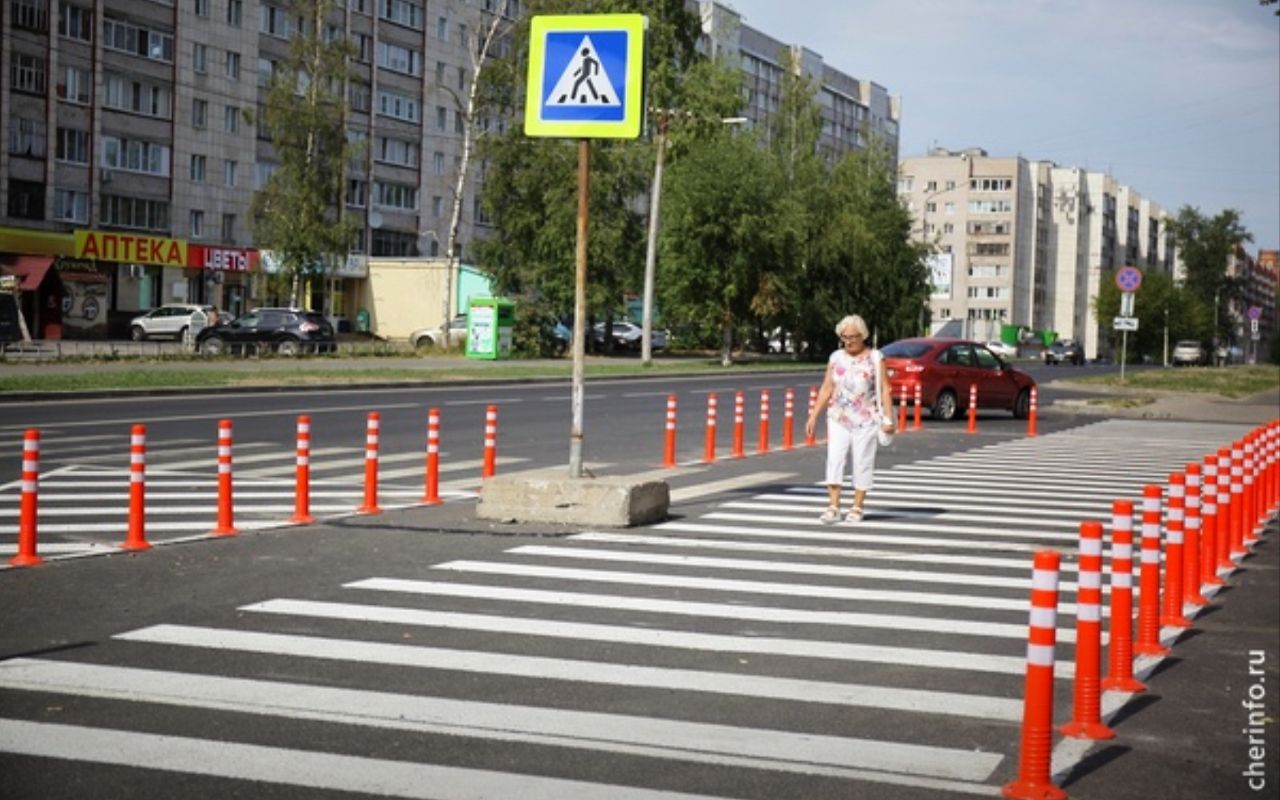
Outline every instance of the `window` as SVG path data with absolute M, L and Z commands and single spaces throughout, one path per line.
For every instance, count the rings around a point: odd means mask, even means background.
M 407 0 L 378 0 L 379 10 L 379 17 L 416 30 L 422 30 L 424 22 L 423 5 Z
M 103 19 L 103 44 L 105 48 L 136 55 L 153 60 L 172 63 L 174 38 L 171 34 L 144 29 L 118 19 L 107 18 Z
M 198 17 L 205 18 L 209 17 L 210 0 L 193 0 L 194 6 L 194 12 Z
M 225 107 L 224 112 L 224 130 L 229 133 L 233 133 L 238 132 L 238 127 L 240 111 L 239 107 L 230 105 Z
M 978 191 L 1007 191 L 1012 189 L 1012 178 L 974 178 L 970 180 L 970 189 Z
M 193 71 L 198 74 L 205 74 L 207 71 L 207 45 L 200 43 L 193 44 Z
M 87 42 L 92 40 L 92 11 L 64 2 L 59 5 L 58 33 L 62 36 Z
M 266 187 L 272 177 L 280 168 L 278 164 L 260 161 L 255 164 L 255 189 L 260 190 Z
M 954 190 L 956 187 L 956 181 L 952 180 L 945 181 L 945 190 Z
M 170 161 L 170 148 L 162 144 L 133 139 L 125 139 L 113 136 L 104 136 L 102 142 L 101 166 L 113 169 L 163 176 L 169 175 Z
M 357 33 L 353 35 L 353 43 L 356 49 L 356 57 L 359 62 L 367 64 L 371 62 L 373 50 L 373 40 L 370 35 Z
M 199 239 L 203 238 L 204 232 L 204 212 L 201 210 L 191 210 L 189 217 L 189 236 L 193 239 Z
M 371 97 L 370 86 L 357 83 L 352 83 L 349 88 L 348 95 L 351 108 L 354 111 L 367 113 L 371 111 L 372 102 Z
M 435 69 L 435 80 L 438 85 L 444 85 L 445 76 L 445 68 L 446 66 L 444 62 L 437 62 Z
M 447 109 L 442 106 L 436 106 L 436 129 L 442 131 L 446 129 L 447 125 Z
M 926 183 L 925 190 L 927 192 L 932 192 L 937 190 L 937 181 L 929 181 Z
M 444 175 L 444 154 L 438 151 L 433 153 L 433 163 L 432 161 L 433 173 L 438 176 Z
M 280 38 L 289 39 L 296 33 L 297 17 L 290 15 L 285 9 L 265 4 L 260 7 L 260 15 L 259 32 Z
M 243 0 L 228 0 L 226 19 L 227 24 L 237 27 L 242 26 L 243 16 Z
M 48 25 L 47 0 L 10 0 L 12 26 L 35 31 L 47 31 Z
M 371 250 L 370 255 L 377 256 L 412 256 L 418 254 L 417 241 L 416 233 L 389 230 L 385 229 L 374 229 L 372 235 Z
M 225 68 L 225 74 L 228 79 L 239 80 L 241 57 L 238 52 L 228 51 L 226 55 Z
M 378 160 L 405 166 L 417 167 L 419 159 L 419 144 L 412 141 L 380 136 L 377 140 L 376 156 Z
M 141 198 L 102 194 L 100 198 L 100 221 L 105 226 L 155 231 L 169 231 L 169 207 L 168 202 Z
M 42 57 L 29 55 L 21 53 L 14 53 L 11 61 L 10 78 L 11 88 L 16 91 L 43 94 L 45 90 L 45 62 Z
M 189 175 L 191 182 L 202 183 L 205 181 L 207 159 L 205 155 L 199 154 L 192 154 L 190 160 Z
M 54 201 L 53 220 L 82 223 L 88 222 L 89 195 L 83 192 L 61 189 L 55 189 Z
M 437 195 L 432 197 L 431 207 L 432 209 L 432 215 L 437 218 L 441 217 L 442 213 L 443 200 L 442 196 Z
M 467 43 L 467 25 L 464 23 L 459 23 L 458 28 L 458 42 L 461 46 L 465 47 Z
M 43 120 L 14 117 L 10 123 L 10 129 L 9 152 L 14 155 L 38 158 L 44 158 L 46 151 L 46 133 L 47 129 Z
M 460 66 L 457 69 L 457 88 L 464 91 L 466 82 L 466 71 L 464 67 Z
M 167 119 L 171 117 L 171 91 L 166 87 L 151 84 L 138 80 L 132 80 L 119 75 L 108 74 L 104 82 L 105 90 L 104 105 L 109 108 Z
M 79 67 L 65 66 L 60 73 L 61 80 L 56 88 L 57 96 L 65 101 L 83 105 L 87 105 L 90 100 L 91 79 L 88 71 Z
M 235 240 L 236 215 L 223 213 L 222 217 L 221 226 L 221 240 L 225 242 L 231 242 Z
M 383 90 L 379 92 L 379 113 L 396 118 L 412 122 L 419 122 L 421 118 L 421 108 L 418 100 L 395 92 Z
M 415 210 L 417 206 L 417 190 L 414 186 L 378 181 L 374 183 L 375 204 L 379 206 L 407 210 Z
M 366 6 L 367 0 L 349 0 L 348 6 L 352 11 L 360 13 L 367 13 Z
M 347 191 L 346 204 L 349 206 L 362 208 L 366 206 L 367 200 L 368 185 L 366 181 L 355 179 L 348 179 L 347 184 Z
M 1009 200 L 976 200 L 969 203 L 969 209 L 970 213 L 1006 213 L 1012 211 L 1012 202 Z
M 87 131 L 68 128 L 57 128 L 56 157 L 59 161 L 89 165 L 89 135 Z
M 207 100 L 197 98 L 193 98 L 192 105 L 192 127 L 196 129 L 205 129 L 207 125 L 207 113 L 208 105 Z
M 383 42 L 379 42 L 377 48 L 379 66 L 399 73 L 416 76 L 421 73 L 422 60 L 420 52 L 411 49 L 390 44 Z
M 444 42 L 448 42 L 448 19 L 442 16 L 437 18 L 437 38 Z
M 464 133 L 465 120 L 463 114 L 459 111 L 455 111 L 454 121 L 455 121 L 454 132 L 460 135 Z
M 232 188 L 236 186 L 237 174 L 237 162 L 233 160 L 224 160 L 224 185 Z
M 944 214 L 949 215 L 953 215 L 955 212 L 955 202 L 946 202 L 944 206 Z

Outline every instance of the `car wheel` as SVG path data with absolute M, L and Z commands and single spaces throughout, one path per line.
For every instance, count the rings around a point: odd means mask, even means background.
M 211 336 L 200 343 L 199 349 L 202 354 L 208 356 L 216 356 L 222 354 L 225 348 L 224 342 L 218 336 Z
M 276 351 L 278 355 L 289 357 L 295 357 L 301 354 L 301 345 L 299 341 L 295 339 L 290 338 L 280 341 L 276 346 Z
M 957 397 L 953 391 L 948 389 L 940 392 L 934 402 L 932 409 L 932 414 L 933 418 L 943 421 L 949 421 L 955 419 L 958 409 Z
M 143 328 L 139 326 L 133 326 L 130 333 L 132 341 L 139 342 L 146 340 L 146 334 Z
M 185 340 L 189 328 L 185 326 L 180 328 L 175 337 L 175 341 L 181 342 Z
M 1013 407 L 1013 414 L 1016 419 L 1027 419 L 1030 411 L 1030 389 L 1023 389 L 1018 394 Z

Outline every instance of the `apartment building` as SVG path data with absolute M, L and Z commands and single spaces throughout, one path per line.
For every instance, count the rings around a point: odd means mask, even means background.
M 1079 339 L 1090 359 L 1103 353 L 1108 336 L 1093 311 L 1092 300 L 1115 269 L 1126 265 L 1173 274 L 1174 252 L 1165 212 L 1159 206 L 1105 174 L 1017 157 L 992 157 L 979 147 L 958 151 L 936 148 L 924 156 L 902 159 L 898 191 L 916 219 L 915 237 L 938 248 L 932 262 L 934 291 L 929 303 L 934 333 L 984 339 L 999 338 L 1005 325 L 1033 331 L 1055 331 L 1059 338 Z
M 0 7 L 0 124 L 8 135 L 0 157 L 0 270 L 19 280 L 24 314 L 36 338 L 123 336 L 132 315 L 166 302 L 213 303 L 235 314 L 273 302 L 266 279 L 279 262 L 253 246 L 249 203 L 280 163 L 262 116 L 268 79 L 284 63 L 300 22 L 281 0 L 4 0 Z M 353 252 L 305 302 L 350 326 L 363 308 L 377 325 L 377 302 L 414 303 L 415 298 L 372 289 L 380 258 L 401 268 L 406 260 L 422 259 L 423 269 L 440 273 L 461 154 L 463 123 L 458 106 L 472 79 L 470 50 L 493 13 L 504 7 L 514 19 L 524 12 L 518 0 L 338 0 L 322 22 L 324 37 L 348 40 L 356 50 L 347 92 L 347 136 L 366 145 L 367 158 L 351 167 L 346 186 L 346 209 L 360 224 Z M 878 138 L 897 154 L 898 103 L 882 86 L 835 71 L 815 53 L 746 26 L 739 14 L 711 0 L 687 0 L 703 21 L 702 49 L 740 61 L 746 80 L 749 119 L 758 123 L 778 107 L 786 54 L 798 54 L 802 69 L 814 79 L 823 108 L 823 146 L 833 157 Z M 482 168 L 476 163 L 463 193 L 458 256 L 465 261 L 471 243 L 487 231 L 478 199 Z M 440 308 L 420 309 L 423 325 L 439 322 Z M 510 41 L 500 41 L 496 56 L 509 52 Z

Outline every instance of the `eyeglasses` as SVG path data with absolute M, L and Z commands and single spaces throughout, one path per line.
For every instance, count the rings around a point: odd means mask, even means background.
M 847 343 L 861 340 L 865 338 L 862 334 L 853 334 L 851 335 L 840 335 L 841 341 Z

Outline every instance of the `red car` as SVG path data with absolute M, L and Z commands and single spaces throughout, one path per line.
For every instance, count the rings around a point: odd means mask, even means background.
M 896 341 L 881 349 L 895 401 L 900 400 L 904 386 L 908 402 L 912 402 L 916 385 L 921 384 L 921 405 L 929 406 L 935 419 L 950 420 L 968 408 L 970 385 L 976 383 L 979 409 L 1003 409 L 1011 411 L 1016 418 L 1026 418 L 1029 413 L 1031 388 L 1037 384 L 1031 376 L 1011 366 L 986 347 L 976 342 L 958 339 L 913 338 Z

